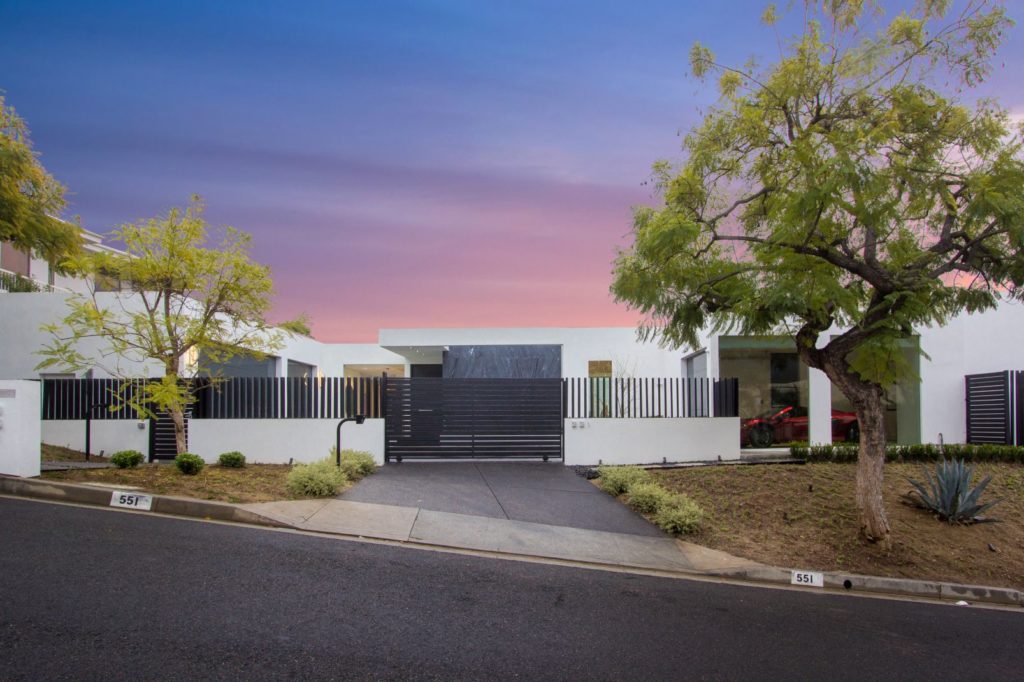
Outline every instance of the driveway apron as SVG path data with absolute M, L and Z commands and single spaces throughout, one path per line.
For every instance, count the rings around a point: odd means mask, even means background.
M 561 464 L 533 462 L 406 462 L 385 465 L 340 496 L 344 500 L 420 508 L 428 510 L 655 537 L 666 537 L 659 529 Z

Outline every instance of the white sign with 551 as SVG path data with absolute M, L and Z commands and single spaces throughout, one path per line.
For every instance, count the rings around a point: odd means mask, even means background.
M 152 504 L 152 496 L 129 492 L 119 491 L 114 490 L 112 494 L 110 506 L 127 508 L 145 510 L 151 510 Z
M 795 585 L 811 587 L 824 587 L 824 578 L 823 573 L 819 572 L 803 571 L 792 571 L 791 576 L 791 584 Z

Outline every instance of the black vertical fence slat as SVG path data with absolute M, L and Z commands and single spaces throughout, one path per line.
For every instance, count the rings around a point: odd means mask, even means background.
M 194 380 L 195 400 L 192 406 L 193 419 L 340 419 L 362 414 L 369 418 L 383 417 L 388 396 L 411 391 L 408 384 L 395 381 L 386 389 L 388 379 L 381 377 L 252 377 Z M 660 418 L 738 416 L 738 379 L 627 377 L 570 377 L 559 380 L 560 412 L 567 418 Z M 129 403 L 142 397 L 147 379 L 44 379 L 42 387 L 42 419 L 80 420 L 91 406 L 93 419 L 137 419 Z M 1006 372 L 995 377 L 1005 396 L 998 406 L 998 437 L 1012 442 L 1024 439 L 1024 430 L 1016 427 L 1024 418 L 1024 372 Z M 993 379 L 980 383 L 968 377 L 968 410 L 992 409 Z M 121 401 L 117 409 L 99 408 L 99 404 Z M 972 421 L 968 426 L 973 437 L 977 429 Z M 991 431 L 992 421 L 980 423 Z

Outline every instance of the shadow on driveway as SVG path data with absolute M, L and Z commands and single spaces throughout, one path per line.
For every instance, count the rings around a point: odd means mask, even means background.
M 665 537 L 659 529 L 560 463 L 522 462 L 406 462 L 385 465 L 340 496 L 344 500 L 420 508 L 430 510 L 612 532 Z

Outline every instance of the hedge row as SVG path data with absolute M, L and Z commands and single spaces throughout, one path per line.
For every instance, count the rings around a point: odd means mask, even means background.
M 889 445 L 886 449 L 886 461 L 900 462 L 909 461 L 937 461 L 943 457 L 950 459 L 961 459 L 977 462 L 993 462 L 1024 463 L 1024 447 L 1020 446 L 987 444 L 981 445 L 955 444 L 947 444 L 941 447 L 934 444 L 920 445 Z M 836 444 L 837 445 L 791 446 L 790 451 L 792 457 L 809 462 L 833 462 L 840 463 L 857 461 L 858 448 L 852 445 Z

